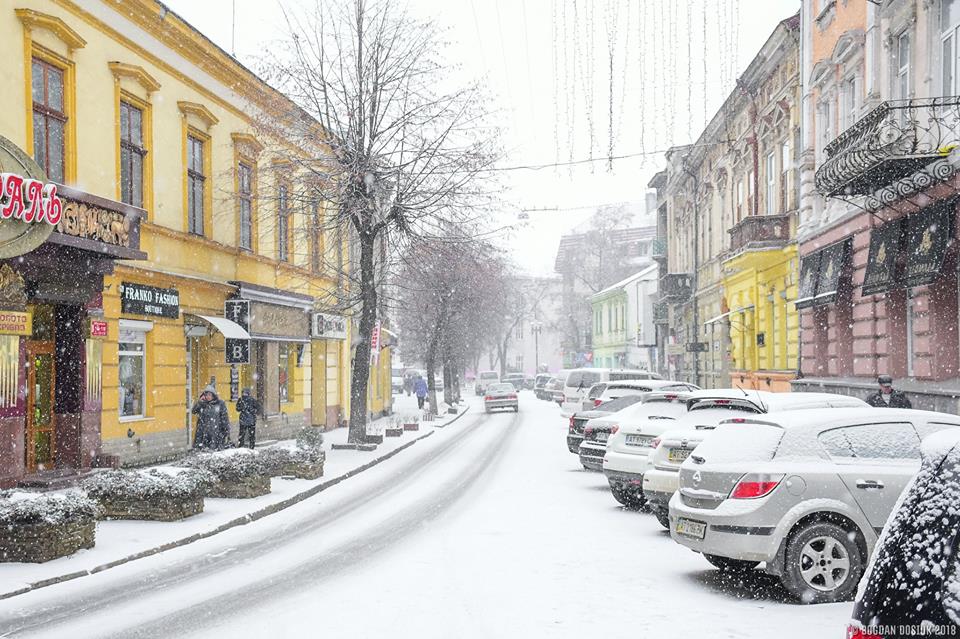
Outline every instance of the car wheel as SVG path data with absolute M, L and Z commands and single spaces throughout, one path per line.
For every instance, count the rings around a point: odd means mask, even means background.
M 653 513 L 657 520 L 665 529 L 669 530 L 670 526 L 669 515 L 667 510 L 660 508 L 652 509 Z
M 704 558 L 715 567 L 722 571 L 733 572 L 745 572 L 756 568 L 760 562 L 752 561 L 739 560 L 721 556 L 708 554 L 704 553 Z
M 785 554 L 785 562 L 782 579 L 784 586 L 803 603 L 829 603 L 849 600 L 855 592 L 864 570 L 864 561 L 859 547 L 848 531 L 833 523 L 821 522 L 811 524 L 793 533 L 788 542 Z

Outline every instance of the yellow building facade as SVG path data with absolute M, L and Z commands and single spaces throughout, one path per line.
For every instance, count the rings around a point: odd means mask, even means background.
M 298 176 L 269 151 L 283 141 L 257 139 L 253 125 L 258 96 L 272 92 L 266 84 L 158 2 L 144 0 L 110 3 L 61 0 L 18 0 L 0 11 L 0 79 L 5 87 L 0 112 L 0 134 L 15 143 L 47 169 L 49 180 L 144 209 L 139 242 L 148 259 L 120 261 L 104 279 L 102 296 L 89 302 L 86 310 L 107 322 L 107 332 L 91 356 L 101 366 L 102 402 L 100 433 L 103 455 L 115 455 L 124 463 L 137 463 L 174 455 L 190 445 L 194 426 L 189 409 L 204 387 L 212 383 L 237 423 L 232 401 L 248 386 L 264 405 L 257 438 L 287 437 L 302 425 L 335 426 L 349 415 L 351 320 L 327 308 L 347 279 L 336 277 L 349 261 L 348 238 L 340 233 L 323 231 L 326 203 L 312 200 Z M 371 411 L 390 411 L 390 356 L 387 348 L 372 380 Z

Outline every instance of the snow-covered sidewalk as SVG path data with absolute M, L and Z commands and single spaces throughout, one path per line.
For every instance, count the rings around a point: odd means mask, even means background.
M 0 563 L 0 600 L 49 585 L 95 573 L 173 548 L 194 542 L 251 522 L 284 509 L 388 459 L 417 441 L 432 434 L 435 428 L 446 426 L 465 414 L 467 405 L 463 404 L 459 414 L 439 414 L 433 422 L 421 422 L 419 431 L 404 432 L 403 436 L 386 438 L 374 451 L 332 450 L 332 445 L 347 442 L 348 429 L 342 428 L 325 433 L 324 447 L 327 452 L 323 477 L 316 480 L 289 479 L 276 477 L 271 480 L 271 494 L 249 499 L 206 498 L 204 510 L 201 514 L 176 522 L 128 521 L 102 521 L 97 523 L 96 546 L 89 550 L 82 550 L 72 555 L 41 564 L 13 563 Z M 369 433 L 393 424 L 397 419 L 410 415 L 420 415 L 414 397 L 396 396 L 394 406 L 394 416 L 382 418 L 370 424 Z

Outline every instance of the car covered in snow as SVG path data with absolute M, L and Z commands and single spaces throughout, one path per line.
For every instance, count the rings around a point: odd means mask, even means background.
M 521 373 L 508 373 L 503 377 L 502 382 L 512 384 L 517 391 L 522 390 L 524 386 L 524 375 Z
M 746 417 L 773 412 L 832 407 L 869 407 L 864 401 L 858 398 L 829 393 L 804 392 L 800 393 L 778 393 L 737 389 L 716 389 L 699 393 L 687 403 L 690 414 L 679 420 L 672 428 L 661 435 L 649 456 L 647 469 L 643 476 L 644 496 L 651 510 L 663 526 L 668 527 L 667 505 L 678 487 L 678 475 L 681 464 L 701 442 L 707 438 L 722 420 L 737 417 Z
M 561 406 L 561 413 L 563 417 L 568 417 L 574 412 L 582 407 L 582 402 L 593 385 L 602 382 L 627 380 L 631 379 L 650 380 L 660 380 L 660 376 L 649 371 L 640 370 L 597 368 L 570 369 L 564 380 L 564 394 Z
M 922 440 L 920 469 L 884 528 L 857 594 L 846 636 L 853 639 L 895 639 L 918 636 L 916 629 L 924 626 L 942 631 L 939 635 L 931 633 L 926 636 L 960 636 L 960 555 L 957 550 L 960 539 L 960 439 L 960 430 L 951 428 L 931 435 Z
M 547 373 L 543 374 L 539 374 L 536 376 L 533 388 L 534 392 L 536 398 L 542 400 L 549 400 L 550 398 L 546 390 L 545 390 L 547 383 L 554 377 L 550 374 Z
M 559 405 L 563 402 L 563 379 L 558 377 L 554 377 L 545 385 L 544 390 L 547 400 L 556 403 Z
M 586 411 L 591 410 L 602 403 L 628 394 L 640 394 L 663 390 L 680 391 L 688 391 L 699 390 L 696 385 L 669 380 L 650 380 L 625 380 L 613 382 L 604 382 L 596 384 L 591 388 L 583 402 L 581 410 Z
M 710 563 L 727 571 L 744 571 L 763 563 L 767 573 L 777 576 L 788 591 L 804 603 L 837 602 L 852 597 L 883 527 L 902 492 L 920 467 L 921 438 L 937 431 L 960 428 L 960 417 L 943 413 L 905 409 L 858 407 L 783 411 L 732 419 L 721 424 L 681 463 L 678 491 L 669 502 L 670 533 L 675 541 L 704 555 Z
M 489 413 L 495 410 L 507 409 L 518 413 L 519 408 L 518 397 L 516 388 L 511 384 L 507 382 L 499 382 L 490 385 L 485 391 L 484 402 L 485 411 Z
M 608 416 L 626 409 L 641 402 L 643 398 L 643 394 L 635 394 L 611 399 L 588 411 L 581 411 L 572 415 L 568 419 L 567 446 L 570 453 L 579 454 L 579 444 L 583 441 L 584 429 L 590 420 Z

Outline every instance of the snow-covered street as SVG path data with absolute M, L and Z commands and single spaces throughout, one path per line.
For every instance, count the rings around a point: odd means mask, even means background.
M 555 407 L 524 392 L 519 413 L 485 415 L 479 409 L 390 460 L 281 513 L 167 553 L 0 602 L 0 637 L 48 637 L 68 632 L 77 637 L 285 636 L 420 637 L 665 637 L 678 635 L 716 637 L 842 637 L 850 604 L 807 607 L 787 603 L 774 581 L 760 574 L 745 583 L 724 583 L 704 559 L 673 543 L 652 516 L 621 510 L 610 496 L 603 475 L 583 471 L 564 445 L 565 426 Z

